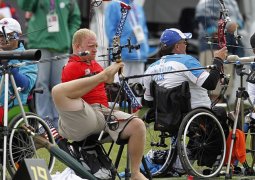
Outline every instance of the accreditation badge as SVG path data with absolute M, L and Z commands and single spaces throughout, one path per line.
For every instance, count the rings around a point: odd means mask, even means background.
M 47 14 L 47 22 L 48 32 L 59 32 L 59 22 L 58 15 L 54 12 L 55 13 L 51 13 Z

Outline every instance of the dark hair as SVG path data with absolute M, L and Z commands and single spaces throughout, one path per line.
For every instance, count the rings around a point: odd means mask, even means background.
M 252 48 L 255 48 L 255 32 L 250 38 L 250 43 Z
M 175 44 L 174 44 L 170 46 L 164 45 L 166 44 L 161 43 L 160 45 L 160 49 L 158 55 L 159 59 L 160 58 L 163 56 L 172 54 L 174 52 L 172 52 L 175 46 Z

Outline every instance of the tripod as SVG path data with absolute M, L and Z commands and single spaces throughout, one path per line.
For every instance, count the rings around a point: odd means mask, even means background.
M 253 106 L 252 101 L 250 100 L 248 92 L 246 91 L 244 86 L 243 85 L 243 79 L 244 75 L 248 75 L 249 74 L 244 71 L 243 65 L 236 65 L 236 72 L 240 77 L 240 86 L 236 92 L 235 108 L 234 115 L 234 122 L 232 131 L 231 142 L 230 147 L 228 160 L 227 164 L 227 168 L 225 178 L 227 179 L 231 179 L 232 177 L 232 173 L 230 169 L 231 160 L 231 156 L 233 151 L 233 148 L 236 137 L 236 130 L 237 128 L 243 130 L 244 120 L 244 100 L 248 100 L 249 103 L 252 108 Z M 249 169 L 250 168 L 246 160 L 243 164 L 243 165 L 245 169 Z
M 6 170 L 7 150 L 7 146 L 8 128 L 8 101 L 9 83 L 9 79 L 10 81 L 14 91 L 15 96 L 17 99 L 19 108 L 20 108 L 22 116 L 26 125 L 28 126 L 28 122 L 26 116 L 17 87 L 13 76 L 11 72 L 11 70 L 13 67 L 13 65 L 9 65 L 6 63 L 7 64 L 3 64 L 0 68 L 2 71 L 2 76 L 0 84 L 0 91 L 1 93 L 4 87 L 4 117 L 2 130 L 3 138 L 3 147 L 2 152 L 3 156 L 2 169 L 2 179 L 5 180 L 6 176 Z M 31 136 L 29 136 L 31 142 L 32 148 L 35 154 L 36 154 L 36 148 L 33 140 Z

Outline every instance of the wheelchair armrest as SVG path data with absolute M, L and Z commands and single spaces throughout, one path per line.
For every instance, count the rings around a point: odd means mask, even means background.
M 32 90 L 31 94 L 33 94 L 37 93 L 42 94 L 43 92 L 43 88 L 36 88 Z

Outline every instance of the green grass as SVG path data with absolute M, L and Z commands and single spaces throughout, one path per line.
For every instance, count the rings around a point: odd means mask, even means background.
M 126 145 L 122 154 L 120 163 L 119 164 L 118 172 L 123 172 L 125 170 L 126 164 L 126 160 L 127 154 Z M 53 170 L 51 174 L 55 174 L 57 172 L 62 172 L 67 166 L 63 164 L 63 163 L 58 160 L 57 159 Z M 110 155 L 110 158 L 114 161 L 116 158 L 119 147 L 118 145 L 114 144 L 113 150 L 112 151 Z M 142 117 L 147 109 L 145 108 L 139 112 L 139 117 Z M 145 154 L 150 148 L 150 146 L 148 142 L 146 145 L 146 150 Z M 105 149 L 108 150 L 110 145 L 109 143 L 108 143 L 104 145 Z M 173 179 L 187 179 L 187 177 L 185 175 L 181 178 L 170 178 Z M 232 178 L 235 179 L 239 179 L 244 177 L 242 176 L 236 176 Z M 248 156 L 247 158 L 250 163 L 251 160 L 251 156 Z M 247 148 L 250 140 L 248 137 L 247 142 Z M 225 178 L 223 177 L 219 178 L 221 179 Z M 41 153 L 45 153 L 47 152 L 43 152 Z

